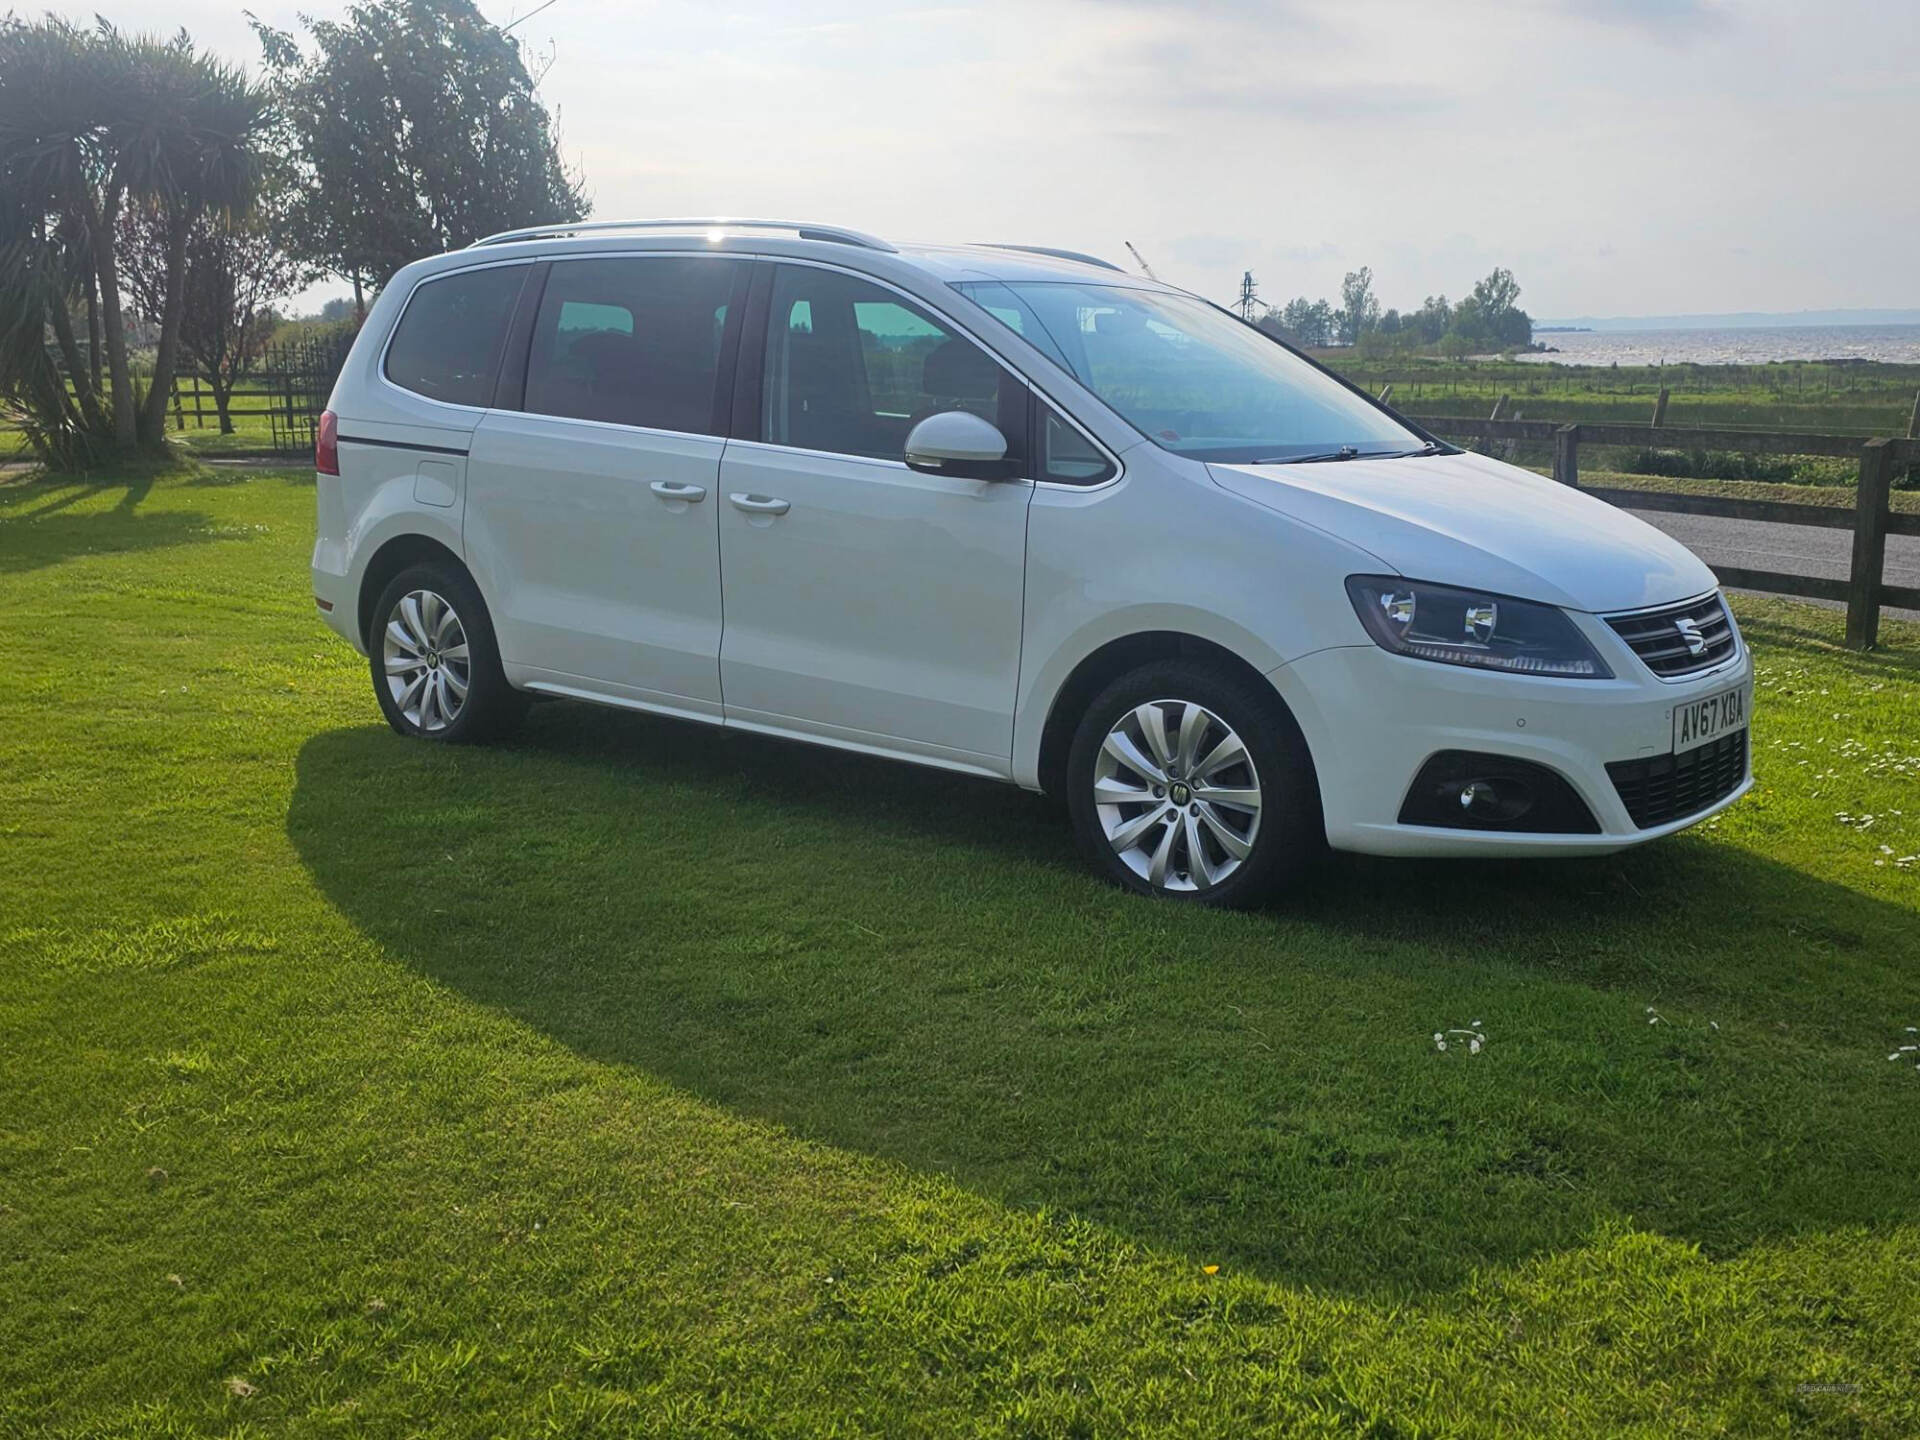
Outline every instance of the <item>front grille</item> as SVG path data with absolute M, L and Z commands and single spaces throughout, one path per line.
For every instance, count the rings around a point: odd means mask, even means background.
M 1645 829 L 1698 813 L 1737 790 L 1746 773 L 1748 732 L 1743 729 L 1690 751 L 1607 764 L 1606 768 L 1620 798 L 1636 826 Z
M 1689 603 L 1628 615 L 1607 617 L 1607 621 L 1656 676 L 1681 677 L 1713 667 L 1734 655 L 1737 644 L 1731 622 L 1720 595 L 1714 594 Z M 1687 630 L 1696 628 L 1705 648 L 1696 654 L 1688 643 Z

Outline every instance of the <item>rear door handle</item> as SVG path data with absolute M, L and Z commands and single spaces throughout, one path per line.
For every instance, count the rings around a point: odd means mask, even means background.
M 707 492 L 704 487 L 687 483 L 667 481 L 653 481 L 649 487 L 653 494 L 665 500 L 674 500 L 693 503 L 703 501 Z
M 730 502 L 739 510 L 750 513 L 773 515 L 783 515 L 789 511 L 790 503 L 784 499 L 745 492 L 734 492 L 729 495 Z

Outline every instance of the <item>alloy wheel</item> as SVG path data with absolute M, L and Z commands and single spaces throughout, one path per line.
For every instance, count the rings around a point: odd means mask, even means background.
M 395 707 L 408 723 L 424 734 L 442 732 L 458 718 L 467 700 L 471 683 L 471 659 L 465 630 L 453 606 L 442 595 L 422 588 L 404 594 L 390 611 L 384 633 L 383 659 L 386 682 Z
M 1258 772 L 1242 738 L 1214 712 L 1189 701 L 1160 698 L 1127 710 L 1111 728 L 1096 759 L 1093 774 L 1094 803 L 1101 828 L 1118 859 L 1156 890 L 1194 893 L 1208 890 L 1228 879 L 1251 855 L 1259 831 L 1263 798 Z

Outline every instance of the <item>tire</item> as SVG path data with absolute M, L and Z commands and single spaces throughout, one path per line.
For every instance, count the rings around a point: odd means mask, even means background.
M 526 698 L 506 681 L 489 615 L 476 586 L 461 567 L 442 561 L 426 561 L 404 568 L 385 586 L 375 606 L 368 636 L 370 672 L 377 701 L 392 728 L 400 735 L 443 743 L 468 743 L 496 737 L 509 729 L 525 714 Z
M 1076 730 L 1067 765 L 1068 805 L 1078 844 L 1095 869 L 1128 890 L 1201 904 L 1238 907 L 1262 903 L 1297 880 L 1326 847 L 1317 784 L 1305 742 L 1281 701 L 1215 661 L 1176 659 L 1149 663 L 1114 680 L 1090 703 Z

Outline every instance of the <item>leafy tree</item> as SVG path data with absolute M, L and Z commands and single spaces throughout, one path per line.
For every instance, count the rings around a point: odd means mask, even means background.
M 1327 301 L 1312 301 L 1300 296 L 1278 310 L 1269 311 L 1260 324 L 1303 347 L 1325 347 L 1333 341 L 1334 313 Z
M 1461 342 L 1455 347 L 1463 351 L 1523 348 L 1532 342 L 1532 320 L 1517 304 L 1520 288 L 1510 271 L 1496 268 L 1489 276 L 1475 285 L 1471 294 L 1455 308 L 1448 336 Z
M 29 439 L 55 463 L 82 463 L 107 448 L 160 443 L 184 300 L 186 234 L 196 216 L 245 204 L 250 190 L 264 98 L 238 71 L 197 50 L 183 31 L 170 41 L 127 36 L 102 21 L 89 31 L 54 17 L 32 23 L 0 18 L 0 296 L 1 391 L 27 414 Z M 125 206 L 154 205 L 165 226 L 156 356 L 146 403 L 136 401 L 114 238 Z M 89 343 L 83 353 L 74 322 L 75 310 L 85 310 Z M 72 386 L 49 384 L 62 367 Z M 46 354 L 50 332 L 61 364 Z
M 1343 278 L 1341 289 L 1342 303 L 1337 315 L 1337 331 L 1340 342 L 1349 345 L 1357 343 L 1360 337 L 1375 328 L 1379 320 L 1380 305 L 1372 290 L 1371 268 L 1364 266 Z
M 1447 332 L 1452 322 L 1452 309 L 1444 295 L 1427 297 L 1419 309 L 1409 317 L 1409 327 L 1416 336 L 1419 343 L 1428 345 L 1437 344 Z
M 237 217 L 210 213 L 195 218 L 188 231 L 179 334 L 180 353 L 194 372 L 206 380 L 212 391 L 221 433 L 233 433 L 230 405 L 233 388 L 258 357 L 279 322 L 272 303 L 292 293 L 312 278 L 311 272 L 284 252 L 274 231 L 272 210 Z M 119 238 L 122 273 L 141 318 L 158 321 L 164 310 L 167 280 L 167 219 L 157 206 L 132 207 L 123 215 Z
M 357 312 L 364 316 L 365 290 L 419 256 L 457 248 L 498 230 L 583 218 L 588 208 L 580 181 L 561 162 L 548 116 L 515 43 L 482 17 L 470 0 L 373 0 L 351 7 L 346 22 L 302 19 L 315 49 L 308 54 L 293 36 L 252 19 L 261 42 L 289 153 L 295 158 L 304 197 L 290 233 L 302 236 L 301 258 L 353 283 Z
M 1472 294 L 1483 313 L 1492 320 L 1507 315 L 1516 309 L 1520 288 L 1512 273 L 1504 268 L 1496 268 L 1484 279 L 1475 285 Z
M 1532 341 L 1532 322 L 1527 313 L 1519 308 L 1520 287 L 1511 272 L 1503 268 L 1496 268 L 1474 287 L 1471 298 L 1477 307 L 1487 339 L 1501 348 L 1524 348 Z

